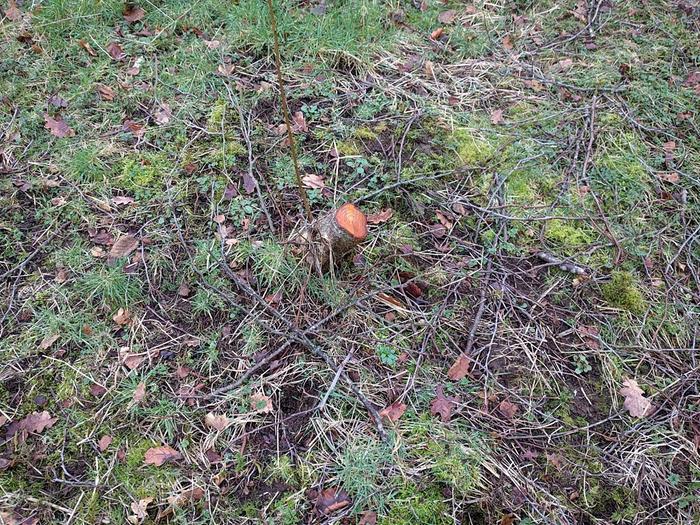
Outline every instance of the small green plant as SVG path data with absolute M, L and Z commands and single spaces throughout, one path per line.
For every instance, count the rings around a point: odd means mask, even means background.
M 576 366 L 575 371 L 576 374 L 581 375 L 590 372 L 592 368 L 586 356 L 581 354 L 574 355 L 574 362 Z
M 393 347 L 389 345 L 381 343 L 377 346 L 376 351 L 379 358 L 382 363 L 393 368 L 395 367 L 398 361 L 398 354 L 397 350 Z

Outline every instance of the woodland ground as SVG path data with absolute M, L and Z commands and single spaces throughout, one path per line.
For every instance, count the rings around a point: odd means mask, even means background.
M 301 162 L 315 215 L 344 202 L 357 202 L 372 218 L 369 239 L 331 274 L 318 276 L 292 253 L 285 240 L 304 219 L 283 127 L 264 0 L 153 0 L 128 7 L 116 0 L 3 0 L 0 42 L 0 523 L 164 523 L 369 524 L 700 523 L 700 364 L 696 355 L 700 290 L 700 146 L 698 113 L 700 92 L 700 8 L 697 1 L 371 1 L 277 1 L 283 65 Z M 384 413 L 385 439 L 360 396 Z

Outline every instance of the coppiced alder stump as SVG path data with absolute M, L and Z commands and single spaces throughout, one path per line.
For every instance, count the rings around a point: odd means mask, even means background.
M 325 213 L 299 232 L 292 234 L 290 240 L 295 246 L 297 253 L 303 254 L 305 259 L 320 273 L 347 255 L 353 248 L 367 238 L 367 222 L 366 217 L 362 211 L 351 203 L 346 203 L 340 207 Z

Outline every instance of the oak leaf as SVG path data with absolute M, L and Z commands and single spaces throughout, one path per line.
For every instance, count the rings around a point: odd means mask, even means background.
M 120 61 L 125 60 L 126 56 L 122 48 L 117 42 L 112 42 L 107 45 L 106 50 L 109 55 L 115 60 Z
M 407 407 L 407 405 L 398 401 L 397 401 L 380 411 L 379 415 L 384 418 L 392 422 L 396 422 L 404 413 Z
M 44 127 L 49 130 L 51 134 L 59 138 L 63 138 L 68 137 L 76 135 L 75 134 L 74 130 L 65 122 L 61 116 L 57 116 L 56 118 L 52 117 L 47 113 L 45 113 L 44 118 L 45 122 Z
M 623 388 L 620 389 L 620 394 L 625 398 L 623 407 L 627 409 L 631 416 L 640 418 L 648 415 L 652 412 L 654 407 L 650 401 L 644 397 L 644 391 L 641 389 L 636 381 L 632 379 L 625 379 L 623 382 Z
M 498 407 L 498 411 L 502 414 L 501 415 L 507 419 L 513 419 L 517 414 L 519 410 L 519 407 L 513 403 L 505 399 L 501 401 Z
M 430 411 L 432 415 L 437 415 L 439 414 L 443 422 L 449 422 L 451 418 L 455 403 L 459 401 L 458 397 L 445 396 L 444 392 L 444 388 L 441 384 L 436 387 L 436 398 L 431 403 Z

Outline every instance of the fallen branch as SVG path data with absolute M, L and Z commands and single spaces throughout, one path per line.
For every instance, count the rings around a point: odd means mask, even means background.
M 586 275 L 586 270 L 582 267 L 570 262 L 565 261 L 545 252 L 538 252 L 537 257 L 546 262 L 550 264 L 558 266 L 560 270 L 579 275 Z

